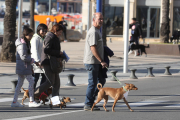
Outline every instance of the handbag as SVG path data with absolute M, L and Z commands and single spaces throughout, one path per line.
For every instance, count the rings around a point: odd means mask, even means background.
M 63 68 L 63 66 L 61 58 L 58 58 L 54 56 L 47 55 L 49 59 L 50 63 L 51 70 L 55 73 L 59 73 L 62 72 Z

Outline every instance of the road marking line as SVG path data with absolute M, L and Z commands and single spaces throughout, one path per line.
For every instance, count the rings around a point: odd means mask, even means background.
M 129 106 L 132 107 L 136 107 L 149 105 L 158 103 L 167 102 L 166 100 L 147 100 L 145 101 L 137 102 L 133 103 L 129 103 Z M 120 105 L 115 106 L 117 107 L 125 107 L 126 105 L 127 104 L 124 104 Z
M 84 107 L 85 104 L 83 103 L 77 103 L 75 104 L 70 104 L 66 106 L 68 107 Z M 103 104 L 104 102 L 104 100 L 101 100 L 97 105 Z M 113 103 L 115 101 L 113 100 L 108 100 L 108 103 Z
M 58 113 L 41 115 L 26 117 L 17 118 L 7 119 L 2 119 L 5 120 L 29 120 L 41 118 L 53 116 L 58 115 L 72 113 L 85 111 L 83 110 L 76 110 L 78 111 L 73 111 Z M 133 103 L 129 103 L 129 104 L 131 107 L 135 107 L 149 105 L 158 103 L 167 102 L 166 100 L 145 100 L 147 101 L 142 101 Z M 66 106 L 68 107 L 83 107 L 84 105 L 84 103 L 75 103 L 77 104 L 72 104 Z M 123 104 L 122 105 L 118 105 L 115 107 L 124 107 L 127 105 Z M 108 100 L 108 103 L 113 102 L 115 101 L 113 100 Z M 103 99 L 100 103 L 97 104 L 102 104 L 104 103 Z
M 0 100 L 0 104 L 2 102 L 6 102 L 13 101 L 13 98 L 1 98 Z M 22 98 L 18 98 L 18 100 L 22 100 Z
M 180 103 L 178 104 L 177 104 L 166 106 L 162 106 L 165 107 L 180 107 Z
M 27 117 L 16 118 L 8 119 L 2 119 L 5 120 L 31 120 L 41 118 L 53 116 L 58 115 L 72 113 L 85 111 L 83 110 L 78 110 L 76 111 L 65 112 L 59 113 L 50 114 L 46 115 L 48 114 L 44 115 L 40 115 Z

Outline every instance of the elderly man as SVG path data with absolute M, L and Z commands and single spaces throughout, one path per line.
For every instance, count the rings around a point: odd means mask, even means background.
M 103 59 L 104 57 L 104 50 L 102 36 L 100 32 L 100 29 L 103 23 L 103 17 L 101 13 L 95 13 L 93 16 L 93 25 L 89 30 L 86 37 L 86 40 L 84 54 L 84 60 L 83 60 L 85 67 L 88 72 L 88 85 L 86 93 L 85 103 L 84 110 L 86 111 L 91 110 L 91 108 L 97 95 L 98 91 L 97 87 L 97 83 L 101 83 L 103 86 L 105 83 L 105 78 L 102 77 L 102 69 L 108 66 L 104 61 Z M 96 106 L 94 110 L 101 110 L 97 107 Z

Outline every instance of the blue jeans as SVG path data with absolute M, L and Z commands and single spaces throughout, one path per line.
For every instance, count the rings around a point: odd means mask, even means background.
M 104 85 L 106 81 L 105 78 L 102 77 L 102 66 L 99 64 L 85 64 L 85 67 L 88 72 L 88 84 L 86 93 L 85 104 L 87 106 L 92 106 L 94 102 L 95 98 L 96 97 L 98 92 L 99 92 L 97 88 L 97 84 L 100 83 L 102 84 L 102 87 Z

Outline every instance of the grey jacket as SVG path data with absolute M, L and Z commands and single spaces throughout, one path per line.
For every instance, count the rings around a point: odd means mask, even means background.
M 32 68 L 31 63 L 33 60 L 31 57 L 31 56 L 32 55 L 27 53 L 28 49 L 28 48 L 25 41 L 22 39 L 17 39 L 15 43 L 17 52 L 16 55 L 16 74 L 23 75 L 31 75 L 32 73 Z

